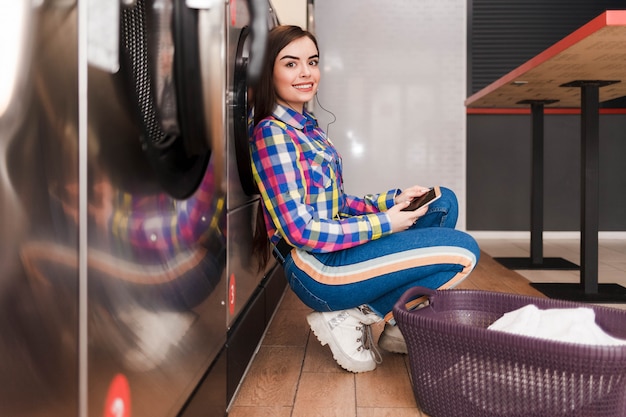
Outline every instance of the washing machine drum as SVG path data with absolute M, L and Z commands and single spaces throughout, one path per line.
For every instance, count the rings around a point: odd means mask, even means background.
M 127 81 L 127 88 L 137 113 L 141 134 L 141 145 L 157 179 L 165 191 L 175 198 L 182 199 L 191 195 L 196 189 L 204 176 L 210 156 L 210 150 L 204 118 L 204 104 L 201 85 L 197 11 L 186 6 L 184 1 L 170 0 L 137 0 L 132 6 L 123 6 L 121 13 L 121 70 Z

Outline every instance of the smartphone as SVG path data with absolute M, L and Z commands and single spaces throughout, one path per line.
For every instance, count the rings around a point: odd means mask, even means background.
M 411 202 L 406 208 L 402 209 L 402 211 L 412 211 L 416 210 L 421 207 L 434 201 L 441 197 L 441 192 L 439 186 L 434 186 L 436 187 L 431 188 L 427 193 L 419 197 L 414 198 Z

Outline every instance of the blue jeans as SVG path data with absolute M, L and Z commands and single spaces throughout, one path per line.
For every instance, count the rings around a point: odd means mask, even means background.
M 458 215 L 458 203 L 453 191 L 441 187 L 442 197 L 430 205 L 428 212 L 406 231 L 392 234 L 349 249 L 327 253 L 312 253 L 297 249 L 287 256 L 284 266 L 285 273 L 291 288 L 306 305 L 317 311 L 332 311 L 348 309 L 367 304 L 380 316 L 391 322 L 393 305 L 408 288 L 421 286 L 433 289 L 452 288 L 468 276 L 479 260 L 480 250 L 476 242 L 470 235 L 454 229 Z

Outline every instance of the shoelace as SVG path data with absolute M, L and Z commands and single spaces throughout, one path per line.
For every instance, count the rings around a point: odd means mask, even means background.
M 362 343 L 362 347 L 369 351 L 373 359 L 377 364 L 381 364 L 383 360 L 374 340 L 371 327 L 370 325 L 365 325 L 361 323 L 360 331 L 362 331 L 362 335 L 360 339 L 357 340 Z

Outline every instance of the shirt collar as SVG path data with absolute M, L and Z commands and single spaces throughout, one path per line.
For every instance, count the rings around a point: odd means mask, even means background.
M 317 122 L 313 115 L 308 112 L 309 111 L 304 110 L 303 114 L 300 113 L 288 107 L 284 106 L 280 104 L 277 104 L 273 112 L 273 116 L 277 119 L 299 130 L 303 130 L 307 127 L 316 127 Z

